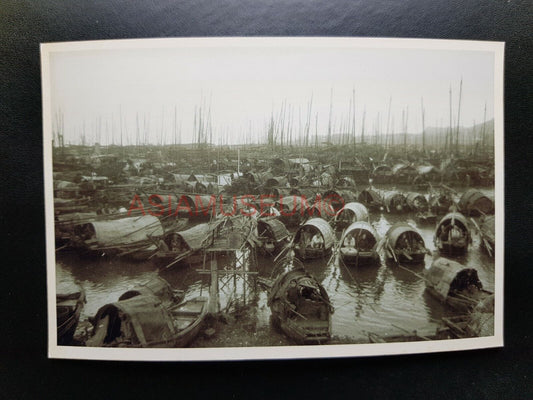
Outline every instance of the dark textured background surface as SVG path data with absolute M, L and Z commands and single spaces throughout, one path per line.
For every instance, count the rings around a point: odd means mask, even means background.
M 531 268 L 531 186 L 529 148 L 531 133 L 531 71 L 533 19 L 531 1 L 500 0 L 444 1 L 413 0 L 393 1 L 244 0 L 150 1 L 17 1 L 3 0 L 0 4 L 0 159 L 2 187 L 0 220 L 2 229 L 0 348 L 0 398 L 33 398 L 51 395 L 57 398 L 89 397 L 106 398 L 132 391 L 135 397 L 177 396 L 281 397 L 334 397 L 413 398 L 532 398 L 533 394 L 530 287 L 533 283 Z M 174 36 L 179 37 L 224 36 L 369 36 L 493 40 L 506 42 L 505 82 L 506 210 L 505 349 L 500 349 L 410 356 L 306 361 L 161 364 L 47 360 L 46 355 L 47 334 L 40 75 L 39 42 Z

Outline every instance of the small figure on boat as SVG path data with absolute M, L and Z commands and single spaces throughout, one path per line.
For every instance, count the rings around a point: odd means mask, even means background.
M 335 240 L 334 232 L 328 222 L 321 218 L 312 218 L 303 224 L 296 233 L 294 239 L 294 251 L 299 258 L 304 260 L 325 257 L 330 252 Z

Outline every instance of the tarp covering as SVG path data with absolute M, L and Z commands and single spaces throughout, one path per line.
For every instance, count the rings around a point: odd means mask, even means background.
M 347 213 L 354 217 L 353 222 L 360 221 L 366 221 L 368 218 L 368 210 L 363 204 L 356 202 L 348 202 L 337 214 L 336 219 L 339 219 L 342 214 Z
M 278 276 L 269 292 L 267 302 L 270 307 L 273 301 L 280 298 L 285 299 L 288 285 L 293 280 L 300 284 L 316 287 L 320 292 L 321 296 L 329 303 L 329 296 L 323 287 L 315 278 L 310 275 L 302 268 L 297 268 L 289 271 Z
M 333 203 L 340 203 L 345 204 L 356 201 L 357 197 L 355 193 L 349 190 L 329 190 L 324 193 L 323 198 L 327 199 Z
M 448 214 L 444 216 L 438 224 L 436 231 L 436 235 L 438 235 L 444 227 L 453 224 L 466 233 L 469 238 L 469 232 L 468 223 L 467 219 L 460 213 L 454 212 Z
M 204 223 L 195 226 L 186 230 L 176 233 L 187 245 L 190 249 L 194 251 L 198 250 L 202 248 L 202 244 L 208 236 L 208 232 L 213 229 L 209 223 Z
M 392 248 L 396 248 L 396 243 L 402 234 L 408 232 L 412 232 L 418 237 L 423 240 L 420 234 L 411 226 L 409 224 L 400 222 L 395 224 L 390 227 L 386 234 L 387 239 L 392 247 Z
M 150 215 L 144 215 L 146 216 L 124 218 L 107 221 L 95 221 L 88 224 L 94 228 L 95 238 L 100 246 L 104 246 L 130 244 L 147 240 L 150 237 L 159 237 L 163 235 L 163 228 L 158 218 Z
M 494 204 L 493 200 L 488 197 L 481 192 L 475 189 L 470 189 L 461 196 L 458 205 L 462 212 L 468 215 L 472 213 L 490 214 L 494 212 Z
M 382 204 L 382 200 L 378 192 L 372 189 L 365 189 L 360 193 L 358 197 L 358 201 L 364 204 Z
M 132 339 L 132 345 L 145 345 L 163 340 L 168 340 L 174 337 L 177 332 L 167 311 L 161 306 L 161 300 L 154 296 L 148 295 L 142 295 L 133 297 L 129 299 L 109 304 L 101 308 L 94 319 L 98 321 L 108 315 L 110 319 L 108 331 L 117 332 L 121 331 Z
M 276 219 L 262 220 L 261 218 L 258 222 L 258 229 L 259 235 L 264 236 L 268 236 L 276 241 L 280 241 L 288 237 L 289 233 L 287 229 L 283 223 Z
M 477 271 L 471 268 L 467 268 L 457 262 L 444 258 L 439 258 L 433 262 L 429 270 L 425 271 L 426 285 L 434 290 L 442 302 L 445 301 L 450 294 L 451 289 L 461 290 L 463 286 L 467 287 L 469 284 L 473 284 L 481 289 L 482 285 L 478 277 Z
M 305 222 L 298 230 L 296 234 L 295 241 L 297 241 L 302 231 L 307 228 L 310 228 L 320 232 L 324 240 L 324 249 L 328 249 L 332 247 L 335 241 L 335 237 L 334 232 L 328 222 L 321 218 L 312 218 Z
M 340 241 L 342 244 L 347 235 L 353 234 L 353 232 L 357 230 L 364 231 L 368 232 L 373 238 L 374 240 L 374 244 L 378 239 L 378 235 L 375 229 L 368 223 L 364 221 L 359 221 L 352 223 L 344 232 Z

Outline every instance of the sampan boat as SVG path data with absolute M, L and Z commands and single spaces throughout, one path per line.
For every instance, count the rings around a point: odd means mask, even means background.
M 185 264 L 189 265 L 201 263 L 203 259 L 201 252 L 202 247 L 214 228 L 210 223 L 202 223 L 182 231 L 176 232 L 167 232 L 158 244 L 158 251 L 152 256 L 152 260 L 156 266 L 161 267 L 167 266 L 173 264 Z
M 442 254 L 453 255 L 459 255 L 464 254 L 467 250 L 469 245 L 472 241 L 466 218 L 461 214 L 456 212 L 452 212 L 443 217 L 437 226 L 434 236 L 434 243 L 436 247 Z
M 353 265 L 358 266 L 362 265 L 375 264 L 379 261 L 379 255 L 377 251 L 378 237 L 377 233 L 373 227 L 368 223 L 364 221 L 358 221 L 350 225 L 344 232 L 341 238 L 340 250 L 340 255 L 343 261 L 346 265 Z
M 452 260 L 444 258 L 439 258 L 433 262 L 430 268 L 425 273 L 426 290 L 441 302 L 456 310 L 464 312 L 470 311 L 478 304 L 493 293 L 483 289 L 482 284 L 475 269 L 466 267 Z
M 297 256 L 302 260 L 320 258 L 324 257 L 330 253 L 335 240 L 334 232 L 328 222 L 321 218 L 312 218 L 303 224 L 296 233 L 294 239 L 294 250 Z
M 130 258 L 141 260 L 147 259 L 158 250 L 154 242 L 164 234 L 163 226 L 157 217 L 149 215 L 145 215 L 137 217 L 130 217 L 117 219 L 103 220 L 99 220 L 77 225 L 74 230 L 74 234 L 71 238 L 71 242 L 73 247 L 84 254 L 99 256 L 105 255 L 112 256 L 126 256 Z
M 390 260 L 393 260 L 398 263 L 415 264 L 423 263 L 425 255 L 428 251 L 425 246 L 423 238 L 413 227 L 406 223 L 396 223 L 390 227 L 385 236 L 383 244 L 385 252 L 386 258 Z
M 94 318 L 94 335 L 86 341 L 86 345 L 90 347 L 186 347 L 194 340 L 203 327 L 208 308 L 208 297 L 198 297 L 182 302 L 182 294 L 172 290 L 169 284 L 160 277 L 145 285 L 125 293 L 116 302 L 108 304 L 100 308 Z
M 279 275 L 270 288 L 267 303 L 272 313 L 272 323 L 292 339 L 301 344 L 319 344 L 327 342 L 331 337 L 331 316 L 334 311 L 327 293 L 322 285 L 302 268 L 296 268 Z
M 336 229 L 343 229 L 347 227 L 351 224 L 358 221 L 367 221 L 369 213 L 367 208 L 363 204 L 355 202 L 348 203 L 341 209 L 338 212 L 335 216 L 333 223 Z
M 290 234 L 284 224 L 277 219 L 273 218 L 262 219 L 262 218 L 257 221 L 258 239 L 258 243 L 259 251 L 265 255 L 274 255 L 278 253 L 288 244 Z

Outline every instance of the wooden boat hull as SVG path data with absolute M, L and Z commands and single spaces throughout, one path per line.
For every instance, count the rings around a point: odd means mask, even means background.
M 343 261 L 346 265 L 355 266 L 373 265 L 379 262 L 379 256 L 377 252 L 373 251 L 361 251 L 354 248 L 341 248 L 340 251 L 341 257 Z
M 200 297 L 174 305 L 165 304 L 150 295 L 140 295 L 131 298 L 104 306 L 99 310 L 95 319 L 95 328 L 93 337 L 88 340 L 86 345 L 92 347 L 170 348 L 175 347 L 186 347 L 195 339 L 204 326 L 208 310 L 208 298 Z M 119 318 L 123 313 L 127 318 Z M 123 324 L 131 324 L 124 327 Z
M 311 247 L 302 248 L 299 246 L 295 246 L 295 252 L 298 257 L 302 260 L 315 259 L 323 258 L 330 254 L 331 253 L 331 249 L 318 248 L 309 248 Z
M 438 245 L 438 249 L 441 254 L 448 255 L 448 256 L 463 255 L 467 252 L 468 246 L 469 245 L 461 244 L 463 245 L 457 244 L 441 243 Z
M 314 320 L 304 320 L 300 318 L 283 318 L 281 314 L 273 312 L 272 315 L 273 324 L 280 329 L 284 334 L 299 344 L 321 344 L 331 340 L 331 316 L 324 320 L 312 319 Z
M 409 253 L 408 256 L 403 252 L 395 252 L 393 256 L 392 250 L 386 250 L 387 259 L 396 261 L 401 264 L 410 264 L 414 265 L 423 263 L 425 258 L 426 252 Z

